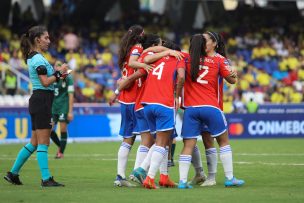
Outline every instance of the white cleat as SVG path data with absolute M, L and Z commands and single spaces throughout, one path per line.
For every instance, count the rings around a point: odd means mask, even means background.
M 121 178 L 122 177 L 118 175 L 115 181 L 114 182 L 114 186 L 119 187 L 135 187 L 137 186 L 133 184 L 128 181 L 128 180 Z
M 130 180 L 136 183 L 141 184 L 141 183 L 132 173 L 129 177 Z
M 216 181 L 212 179 L 206 179 L 205 182 L 200 185 L 200 186 L 205 187 L 215 186 L 216 185 Z
M 206 181 L 206 176 L 204 175 L 200 176 L 196 176 L 188 183 L 191 185 L 200 185 Z

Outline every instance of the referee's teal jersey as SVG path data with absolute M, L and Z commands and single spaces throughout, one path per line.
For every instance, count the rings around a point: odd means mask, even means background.
M 49 77 L 54 73 L 54 69 L 52 66 L 40 53 L 35 52 L 31 54 L 30 55 L 27 60 L 27 64 L 28 66 L 30 79 L 32 83 L 32 86 L 33 90 L 54 90 L 54 85 L 52 84 L 47 87 L 44 87 L 41 82 L 39 78 L 38 74 L 36 70 L 39 66 L 44 66 L 47 70 L 47 76 Z

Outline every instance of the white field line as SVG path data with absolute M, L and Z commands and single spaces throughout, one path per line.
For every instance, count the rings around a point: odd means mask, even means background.
M 234 164 L 245 165 L 260 165 L 279 166 L 304 166 L 304 163 L 284 163 L 268 162 L 264 162 L 258 161 L 254 162 L 246 161 L 235 161 Z M 107 154 L 101 154 L 99 155 L 95 154 L 95 156 L 87 156 L 71 155 L 71 154 L 67 157 L 76 157 L 71 159 L 67 158 L 65 159 L 70 160 L 83 160 L 82 156 L 83 157 L 92 157 L 86 160 L 95 161 L 117 161 L 117 158 L 102 158 L 110 156 Z M 9 156 L 5 156 L 1 155 L 0 158 L 0 160 L 13 161 L 15 160 L 15 157 Z M 62 160 L 56 160 L 51 156 L 49 155 L 50 158 L 49 161 L 64 161 L 64 159 Z M 36 160 L 36 157 L 34 156 L 30 158 L 31 161 Z M 136 160 L 134 159 L 130 159 L 127 161 L 133 162 Z M 207 163 L 205 162 L 203 161 L 203 163 Z
M 304 158 L 304 153 L 233 153 L 233 155 L 238 156 L 292 156 L 290 157 L 297 156 L 303 156 Z M 70 154 L 68 153 L 63 156 L 68 157 L 104 157 L 113 156 L 117 156 L 117 153 L 111 153 L 101 154 L 97 153 L 93 154 Z M 0 158 L 3 157 L 13 157 L 13 155 L 1 154 L 0 153 Z M 205 156 L 205 154 L 203 153 L 200 155 Z M 49 154 L 49 157 L 51 157 L 53 156 Z M 132 155 L 131 153 L 130 155 Z

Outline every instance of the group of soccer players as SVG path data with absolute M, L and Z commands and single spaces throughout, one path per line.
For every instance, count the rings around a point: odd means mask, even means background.
M 122 117 L 120 131 L 123 141 L 118 152 L 117 175 L 114 185 L 119 186 L 133 187 L 135 185 L 128 181 L 125 173 L 129 154 L 137 134 L 141 134 L 141 143 L 137 151 L 134 169 L 130 176 L 131 180 L 141 183 L 145 188 L 156 189 L 155 178 L 157 171 L 160 171 L 159 185 L 165 187 L 173 187 L 177 185 L 169 178 L 168 169 L 168 160 L 169 148 L 174 134 L 176 110 L 180 107 L 184 109 L 183 123 L 181 136 L 183 137 L 184 145 L 179 160 L 179 169 L 180 179 L 177 187 L 181 189 L 192 188 L 193 183 L 203 186 L 211 186 L 216 184 L 215 177 L 217 165 L 217 152 L 213 142 L 215 137 L 220 147 L 220 158 L 222 162 L 226 179 L 224 184 L 226 187 L 243 185 L 245 181 L 235 178 L 233 174 L 232 151 L 229 143 L 226 120 L 223 111 L 222 93 L 223 89 L 223 79 L 232 84 L 236 82 L 237 74 L 230 66 L 225 56 L 225 49 L 223 41 L 220 35 L 214 32 L 207 32 L 203 34 L 197 34 L 191 37 L 189 54 L 181 52 L 175 44 L 169 41 L 163 41 L 156 35 L 144 33 L 144 29 L 139 24 L 129 28 L 122 39 L 119 54 L 119 65 L 123 76 L 118 82 L 118 88 L 114 91 L 121 106 L 121 113 Z M 200 152 L 196 145 L 197 137 L 202 135 L 206 151 L 208 166 L 208 177 L 206 177 L 202 167 Z M 191 182 L 187 182 L 191 161 L 195 169 L 196 175 Z M 111 102 L 115 102 L 115 96 Z

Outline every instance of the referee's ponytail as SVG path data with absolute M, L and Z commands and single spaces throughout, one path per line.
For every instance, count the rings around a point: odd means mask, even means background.
M 190 71 L 191 79 L 194 83 L 195 82 L 198 76 L 200 60 L 204 61 L 204 57 L 206 56 L 206 40 L 202 34 L 196 34 L 192 36 L 190 40 L 190 46 L 189 50 L 191 61 L 191 67 Z
M 39 37 L 45 33 L 43 32 L 47 32 L 47 31 L 46 27 L 42 26 L 33 26 L 35 27 L 31 27 L 26 33 L 22 34 L 21 39 L 21 50 L 23 57 L 26 63 L 26 61 L 31 51 L 35 46 L 35 38 L 38 37 Z

